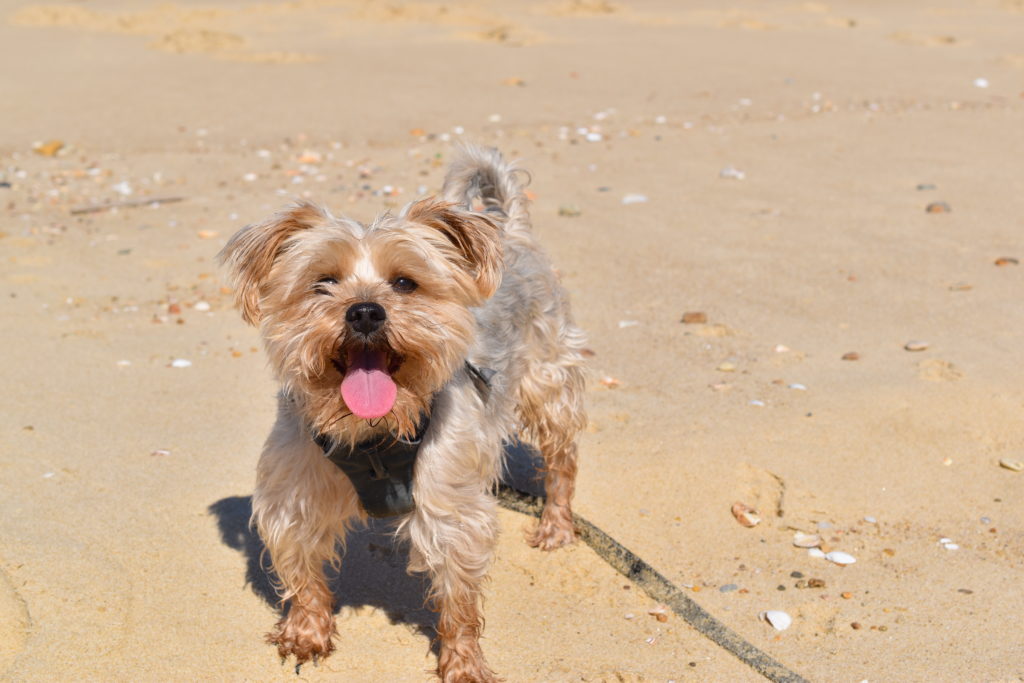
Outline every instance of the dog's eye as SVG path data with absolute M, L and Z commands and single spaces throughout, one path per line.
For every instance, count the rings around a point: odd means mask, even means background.
M 409 293 L 417 289 L 418 285 L 416 282 L 409 278 L 403 277 L 399 277 L 392 281 L 392 286 L 394 290 L 400 293 Z
M 339 282 L 336 278 L 329 276 L 325 276 L 318 279 L 314 285 L 313 289 L 318 293 L 323 294 L 328 294 L 328 286 L 337 284 Z

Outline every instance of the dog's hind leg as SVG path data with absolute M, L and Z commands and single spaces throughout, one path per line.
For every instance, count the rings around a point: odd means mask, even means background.
M 583 402 L 585 379 L 580 351 L 583 341 L 583 333 L 570 324 L 547 318 L 535 323 L 535 335 L 529 343 L 528 364 L 518 390 L 518 415 L 524 440 L 538 448 L 544 460 L 546 500 L 540 522 L 528 539 L 531 545 L 547 551 L 574 542 L 575 535 L 572 519 L 571 502 L 574 492 L 577 469 L 577 436 L 587 422 Z

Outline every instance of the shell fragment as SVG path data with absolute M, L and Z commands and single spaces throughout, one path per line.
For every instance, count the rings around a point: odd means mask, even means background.
M 760 612 L 759 618 L 768 623 L 774 628 L 779 631 L 787 630 L 792 623 L 792 618 L 786 612 L 775 610 L 769 610 Z
M 757 511 L 741 502 L 737 502 L 732 505 L 731 511 L 736 520 L 743 526 L 748 528 L 753 527 L 760 523 L 761 519 Z
M 856 562 L 856 558 L 849 554 L 841 551 L 833 551 L 825 554 L 825 559 L 838 565 L 843 566 L 849 565 Z
M 822 541 L 821 537 L 817 534 L 810 534 L 799 531 L 794 533 L 793 542 L 794 546 L 802 548 L 815 548 L 821 545 Z

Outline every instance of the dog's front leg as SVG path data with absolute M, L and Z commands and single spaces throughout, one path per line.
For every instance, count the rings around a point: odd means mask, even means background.
M 486 461 L 492 454 L 480 450 L 480 444 L 449 444 L 442 447 L 432 444 L 421 449 L 414 488 L 416 509 L 404 526 L 411 542 L 410 571 L 427 571 L 431 580 L 430 598 L 439 615 L 437 631 L 440 641 L 438 675 L 444 683 L 490 682 L 497 680 L 485 661 L 479 642 L 483 624 L 482 607 L 482 589 L 493 554 L 498 531 L 496 501 L 489 492 Z
M 253 520 L 270 555 L 282 601 L 288 603 L 287 613 L 268 636 L 268 642 L 276 645 L 282 658 L 294 655 L 298 664 L 329 655 L 334 649 L 332 638 L 335 632 L 332 595 L 324 574 L 324 563 L 339 564 L 338 541 L 343 540 L 348 521 L 358 514 L 357 498 L 350 482 L 323 454 L 289 413 L 285 405 L 265 447 L 258 466 L 256 489 L 253 496 Z

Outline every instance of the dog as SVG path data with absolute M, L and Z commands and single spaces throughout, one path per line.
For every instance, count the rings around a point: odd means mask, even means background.
M 496 488 L 503 466 L 504 444 L 517 439 L 537 448 L 543 457 L 546 498 L 540 522 L 528 537 L 529 544 L 548 551 L 575 541 L 571 507 L 577 469 L 577 436 L 584 424 L 583 334 L 573 321 L 567 296 L 551 263 L 532 235 L 524 175 L 496 150 L 467 146 L 457 149 L 439 196 L 413 201 L 395 215 L 385 212 L 368 225 L 335 216 L 313 203 L 300 202 L 234 234 L 218 256 L 234 289 L 235 303 L 245 321 L 258 327 L 279 387 L 277 418 L 258 463 L 252 520 L 269 552 L 285 615 L 267 637 L 283 658 L 294 656 L 297 664 L 328 656 L 334 649 L 333 597 L 325 578 L 325 565 L 340 566 L 347 529 L 369 516 L 397 518 L 396 534 L 409 543 L 409 571 L 429 574 L 429 601 L 438 614 L 438 677 L 446 682 L 496 680 L 481 651 L 482 591 L 498 534 Z

